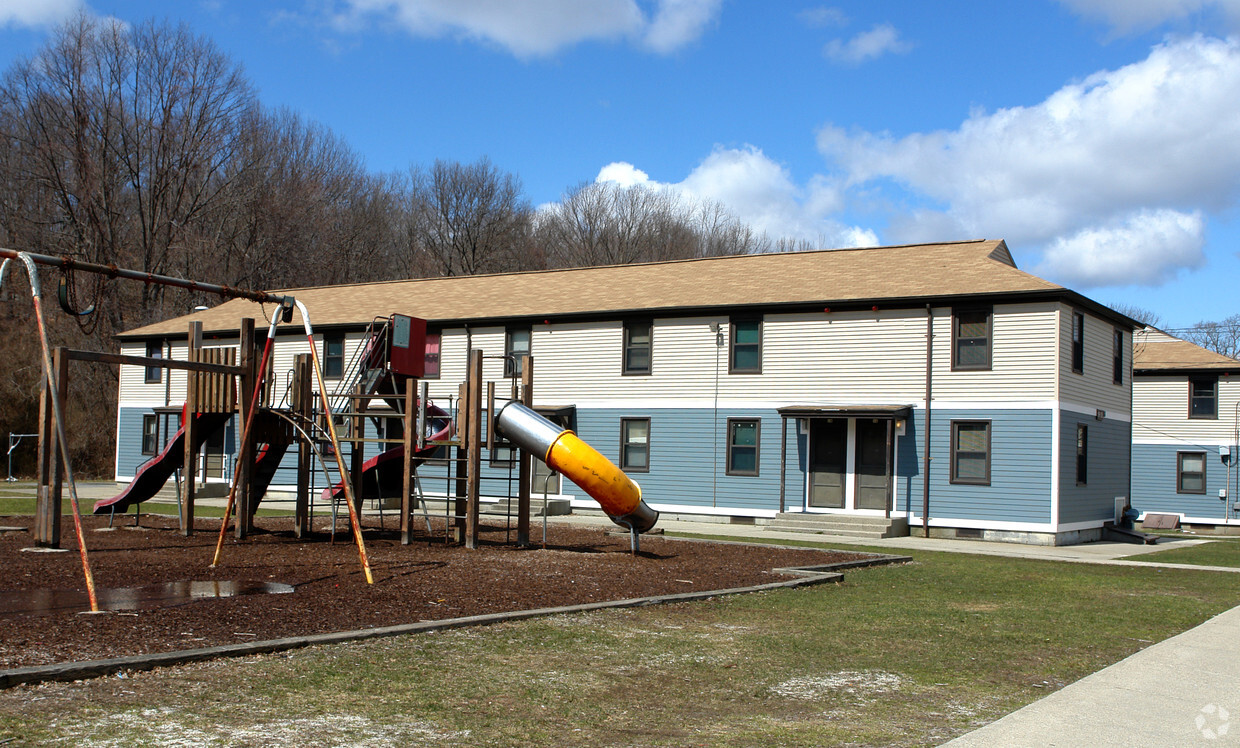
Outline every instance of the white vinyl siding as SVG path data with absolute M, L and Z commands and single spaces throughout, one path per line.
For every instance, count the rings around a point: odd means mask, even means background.
M 176 371 L 164 370 L 160 382 L 149 383 L 145 381 L 146 368 L 142 366 L 120 365 L 118 391 L 119 405 L 126 406 L 158 407 L 167 404 L 179 404 L 184 402 L 186 375 L 184 371 Z M 137 356 L 141 357 L 146 355 L 146 343 L 142 341 L 129 341 L 121 343 L 120 350 L 121 355 Z M 170 358 L 174 360 L 186 360 L 186 341 L 172 341 Z M 165 347 L 165 355 L 169 351 Z
M 535 402 L 546 404 L 634 403 L 663 407 L 711 407 L 715 404 L 744 403 L 919 404 L 925 398 L 926 310 L 916 309 L 769 314 L 763 317 L 763 366 L 761 374 L 728 374 L 728 319 L 727 315 L 652 319 L 653 357 L 658 361 L 648 376 L 623 376 L 623 323 L 621 319 L 532 325 L 531 344 L 534 355 Z M 986 371 L 951 371 L 951 308 L 934 308 L 933 396 L 939 401 L 1033 402 L 1054 400 L 1058 304 L 1046 303 L 994 306 L 993 311 L 992 366 Z M 444 405 L 465 378 L 468 346 L 484 351 L 484 379 L 497 382 L 497 400 L 510 397 L 503 374 L 504 326 L 472 328 L 452 327 L 442 330 L 440 379 L 429 380 L 431 397 Z M 277 338 L 274 364 L 277 398 L 283 396 L 296 355 L 309 352 L 304 337 L 287 333 Z M 142 367 L 122 367 L 122 404 L 164 404 L 164 385 L 142 385 Z M 1110 383 L 1110 338 L 1096 352 L 1107 357 L 1107 365 L 1094 367 L 1105 376 L 1108 390 L 1127 391 Z M 184 372 L 173 373 L 170 403 L 184 402 Z M 346 365 L 364 334 L 359 331 L 345 336 Z M 174 343 L 173 357 L 184 359 L 185 342 Z M 129 343 L 130 352 L 141 356 L 143 343 Z M 236 345 L 236 339 L 211 341 L 210 345 Z M 1108 336 L 1112 326 L 1096 326 Z
M 1189 395 L 1188 375 L 1141 375 L 1135 378 L 1133 393 L 1133 423 L 1134 441 L 1149 443 L 1230 444 L 1235 436 L 1237 406 L 1240 402 L 1240 382 L 1220 375 L 1218 383 L 1218 419 L 1188 419 Z
M 950 308 L 935 308 L 933 394 L 935 400 L 962 401 L 983 399 L 989 401 L 1046 401 L 1055 398 L 1056 305 L 1048 304 L 995 305 L 993 309 L 993 334 L 991 344 L 991 368 L 984 371 L 952 371 L 952 317 Z M 921 321 L 922 360 L 918 368 L 922 378 L 919 391 L 924 393 L 924 316 Z
M 703 403 L 714 400 L 717 368 L 720 402 L 782 401 L 787 402 L 829 402 L 834 404 L 919 403 L 925 398 L 926 318 L 924 309 L 765 315 L 763 323 L 763 366 L 761 374 L 728 374 L 727 316 L 653 319 L 654 365 L 650 376 L 622 376 L 623 324 L 618 320 L 533 326 L 536 402 L 566 404 L 594 401 Z M 995 306 L 993 366 L 989 371 L 951 371 L 950 308 L 935 308 L 934 393 L 936 399 L 1022 402 L 1053 399 L 1055 392 L 1055 306 L 1048 304 Z M 465 373 L 466 342 L 463 328 L 443 330 L 441 384 L 432 383 L 432 396 L 454 394 Z M 503 327 L 473 329 L 472 344 L 490 356 L 503 352 Z M 502 380 L 500 361 L 486 359 L 483 370 L 487 379 Z M 712 322 L 723 330 L 724 344 L 718 347 Z
M 144 383 L 145 367 L 124 365 L 120 367 L 119 386 L 119 405 L 126 407 L 151 407 L 184 404 L 186 391 L 186 372 L 182 370 L 165 371 L 165 380 L 170 376 L 170 383 Z M 274 378 L 274 397 L 277 402 L 285 395 L 294 366 L 296 356 L 310 353 L 308 342 L 303 335 L 282 335 L 277 337 L 272 353 Z M 349 363 L 361 342 L 361 332 L 346 334 L 344 346 L 345 366 Z M 213 339 L 204 341 L 204 348 L 239 348 L 236 337 L 229 339 Z M 145 344 L 140 342 L 125 342 L 120 346 L 122 355 L 145 355 Z M 187 342 L 182 340 L 172 342 L 172 359 L 182 361 L 187 359 Z M 255 330 L 260 345 L 265 342 L 266 329 Z M 327 380 L 328 392 L 334 389 L 339 380 Z M 316 334 L 316 344 L 319 348 L 321 364 L 322 336 Z
M 1073 314 L 1079 309 L 1061 304 L 1059 321 L 1060 361 L 1059 372 L 1062 401 L 1067 404 L 1107 411 L 1108 416 L 1128 416 L 1130 412 L 1130 398 L 1131 378 L 1128 374 L 1131 367 L 1132 337 L 1130 332 L 1124 330 L 1123 381 L 1118 386 L 1114 381 L 1114 332 L 1116 328 L 1112 322 L 1088 313 L 1084 313 L 1084 365 L 1083 374 L 1072 371 L 1073 335 Z

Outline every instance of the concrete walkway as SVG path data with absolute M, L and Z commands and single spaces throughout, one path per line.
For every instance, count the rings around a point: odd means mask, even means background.
M 1014 748 L 1024 746 L 1037 747 L 1176 746 L 1222 744 L 1240 744 L 1240 656 L 1236 656 L 1240 633 L 1240 608 L 1234 608 L 1197 627 L 1145 649 L 1109 667 L 1065 687 L 986 726 L 945 744 L 955 748 L 1004 746 Z
M 1123 560 L 1127 557 L 1207 543 L 1209 539 L 1183 538 L 1164 538 L 1152 545 L 1105 541 L 1066 546 L 1040 546 L 1011 543 L 932 538 L 914 536 L 874 539 L 837 535 L 766 530 L 760 525 L 734 524 L 719 522 L 661 518 L 656 527 L 664 532 L 733 537 L 740 541 L 756 538 L 768 540 L 794 540 L 881 548 L 890 551 L 923 551 L 948 552 L 1081 563 L 1212 570 L 1240 573 L 1240 568 L 1216 567 Z M 616 527 L 606 516 L 596 513 L 583 513 L 575 509 L 573 514 L 548 518 L 551 523 L 589 524 Z M 537 535 L 541 518 L 531 520 L 531 535 Z

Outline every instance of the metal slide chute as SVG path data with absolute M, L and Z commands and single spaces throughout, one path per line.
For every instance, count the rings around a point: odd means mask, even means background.
M 516 445 L 537 457 L 554 470 L 567 477 L 593 498 L 616 524 L 639 533 L 648 532 L 656 523 L 660 514 L 642 500 L 640 486 L 613 463 L 578 437 L 573 431 L 560 427 L 520 402 L 510 401 L 497 412 L 495 421 L 498 432 Z

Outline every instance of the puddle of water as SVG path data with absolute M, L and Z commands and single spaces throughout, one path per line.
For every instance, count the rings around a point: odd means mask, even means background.
M 222 581 L 182 581 L 124 588 L 97 589 L 97 596 L 100 610 L 123 611 L 175 606 L 198 600 L 258 594 L 285 594 L 294 592 L 294 586 L 280 583 L 226 580 Z M 0 616 L 41 615 L 57 612 L 89 611 L 89 597 L 84 590 L 41 590 L 0 592 Z

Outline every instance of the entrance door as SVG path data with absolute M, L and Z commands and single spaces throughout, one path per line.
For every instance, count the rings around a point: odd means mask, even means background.
M 846 496 L 848 429 L 848 420 L 844 418 L 812 419 L 810 425 L 809 506 L 817 508 L 844 508 Z
M 223 479 L 227 477 L 224 445 L 225 429 L 221 428 L 208 437 L 205 443 L 205 455 L 202 479 Z
M 888 510 L 889 489 L 889 431 L 892 421 L 885 419 L 858 418 L 856 425 L 856 508 L 867 510 Z

